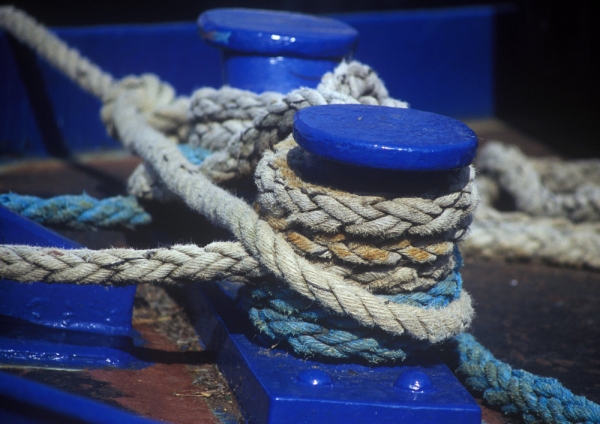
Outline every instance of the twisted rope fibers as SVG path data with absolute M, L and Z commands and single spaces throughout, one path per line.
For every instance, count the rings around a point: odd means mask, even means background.
M 9 193 L 0 195 L 0 205 L 18 214 L 41 224 L 52 225 L 64 225 L 79 230 L 118 226 L 130 228 L 151 222 L 151 217 L 143 210 L 134 197 L 130 196 L 126 197 L 118 196 L 101 200 L 96 199 L 86 194 L 78 195 L 61 195 L 48 199 Z
M 576 396 L 564 387 L 555 379 L 536 376 L 523 370 L 514 370 L 508 365 L 494 358 L 492 354 L 475 340 L 472 335 L 466 333 L 456 336 L 460 364 L 456 372 L 464 377 L 466 384 L 473 390 L 483 393 L 484 399 L 491 405 L 500 407 L 507 414 L 521 414 L 526 423 L 600 423 L 600 406 L 580 396 Z
M 490 142 L 482 148 L 477 160 L 480 173 L 477 182 L 482 201 L 471 227 L 471 235 L 460 245 L 467 256 L 515 260 L 540 261 L 556 265 L 600 270 L 600 217 L 598 212 L 600 203 L 600 164 L 598 160 L 589 160 L 565 162 L 554 159 L 536 159 L 528 158 L 514 146 L 506 146 L 497 142 Z M 501 188 L 515 200 L 517 210 L 513 212 L 500 212 L 492 206 L 500 194 Z
M 482 174 L 487 175 L 495 181 L 514 198 L 517 210 L 525 212 L 532 216 L 555 217 L 563 217 L 573 222 L 598 222 L 600 218 L 600 185 L 589 183 L 587 178 L 600 173 L 600 162 L 596 160 L 580 163 L 579 172 L 575 172 L 574 163 L 569 168 L 557 161 L 552 161 L 553 166 L 548 165 L 548 161 L 541 162 L 528 159 L 517 147 L 507 146 L 497 142 L 491 142 L 482 148 L 478 156 L 478 168 Z M 566 170 L 568 178 L 563 178 Z M 582 170 L 581 165 L 587 165 Z M 548 170 L 554 171 L 549 174 Z
M 426 339 L 433 343 L 464 330 L 469 321 L 472 312 L 469 296 L 463 292 L 460 298 L 443 309 L 427 310 L 383 301 L 360 287 L 345 283 L 343 277 L 319 267 L 294 253 L 293 249 L 279 234 L 257 215 L 249 205 L 214 185 L 184 159 L 177 148 L 160 133 L 146 125 L 141 115 L 125 95 L 115 103 L 115 121 L 120 137 L 126 146 L 136 152 L 145 160 L 151 163 L 171 191 L 182 198 L 189 207 L 203 214 L 215 224 L 231 230 L 252 256 L 256 257 L 274 276 L 285 281 L 294 289 L 310 299 L 314 299 L 333 312 L 351 315 L 366 327 L 378 326 L 391 334 L 410 334 L 417 339 Z
M 407 354 L 430 348 L 428 344 L 405 337 L 392 337 L 376 329 L 368 330 L 357 325 L 355 321 L 339 316 L 332 315 L 276 282 L 265 280 L 259 285 L 247 285 L 240 290 L 241 303 L 249 312 L 250 319 L 256 329 L 271 343 L 284 341 L 289 344 L 296 353 L 303 357 L 331 358 L 349 360 L 364 360 L 370 363 L 397 361 L 405 359 Z M 453 273 L 433 287 L 426 291 L 411 292 L 384 296 L 391 302 L 409 304 L 415 306 L 429 308 L 444 307 L 460 296 L 462 280 L 458 270 L 462 264 L 460 260 Z
M 240 243 L 223 242 L 214 242 L 202 248 L 194 245 L 175 245 L 168 248 L 144 250 L 122 249 L 91 250 L 87 249 L 63 249 L 13 245 L 0 245 L 0 274 L 2 278 L 26 282 L 35 282 L 40 281 L 52 283 L 97 284 L 120 286 L 142 283 L 161 285 L 195 281 L 212 281 L 216 279 L 227 279 L 235 281 L 245 281 L 249 278 L 265 276 L 266 272 L 255 259 L 248 255 L 246 251 Z
M 202 211 L 216 223 L 220 225 L 229 226 L 233 231 L 244 243 L 242 256 L 251 259 L 255 265 L 259 263 L 252 256 L 259 256 L 263 265 L 258 267 L 263 270 L 251 275 L 265 275 L 267 267 L 278 279 L 290 282 L 286 277 L 293 277 L 289 264 L 279 271 L 273 267 L 274 263 L 270 255 L 265 249 L 265 245 L 249 243 L 243 236 L 263 231 L 267 236 L 267 244 L 275 247 L 275 251 L 286 250 L 286 244 L 269 232 L 268 227 L 260 223 L 260 220 L 255 219 L 251 209 L 245 207 L 232 199 L 228 199 L 227 209 L 229 214 L 222 214 L 215 205 L 213 194 L 219 190 L 213 186 L 207 185 L 200 188 L 185 184 L 197 179 L 204 185 L 206 181 L 199 175 L 200 170 L 184 160 L 180 153 L 171 151 L 170 141 L 147 126 L 146 122 L 151 121 L 152 116 L 144 115 L 135 105 L 135 97 L 120 93 L 115 98 L 114 127 L 120 135 L 126 145 L 141 154 L 152 167 L 158 176 L 168 183 L 167 185 L 191 207 Z M 553 402 L 564 402 L 565 409 L 574 408 L 581 412 L 578 416 L 583 418 L 573 420 L 573 422 L 599 422 L 597 410 L 598 406 L 590 402 L 580 400 L 581 398 L 573 397 L 571 393 L 562 388 L 555 380 L 551 392 L 560 394 L 561 399 L 554 399 Z M 540 421 L 555 422 L 552 418 L 541 409 L 526 409 L 527 405 L 523 405 L 517 402 L 515 409 L 525 413 L 526 420 L 532 417 Z M 15 9 L 2 7 L 0 11 L 0 25 L 11 28 L 21 25 L 12 23 L 6 24 L 6 20 L 16 20 L 23 19 L 23 12 L 15 13 Z M 3 246 L 0 250 L 0 258 L 10 257 L 10 253 L 19 250 L 19 246 Z M 307 269 L 301 258 L 296 258 L 295 262 L 303 271 L 304 275 L 319 276 L 311 272 L 310 265 Z M 33 256 L 29 259 L 37 258 L 40 251 L 34 248 L 23 246 L 23 254 Z M 69 251 L 54 249 L 53 256 L 61 257 L 67 255 Z M 470 336 L 465 334 L 457 338 L 459 345 L 464 345 Z M 161 159 L 173 162 L 173 166 L 164 168 L 159 166 Z M 108 90 L 99 89 L 94 92 L 98 97 L 105 98 Z M 40 32 L 45 38 L 47 31 L 42 27 L 38 25 L 33 30 Z M 71 53 L 60 57 L 75 58 L 83 62 L 80 57 Z M 232 243 L 227 249 L 236 249 L 243 246 L 238 243 Z M 119 265 L 114 261 L 101 265 L 109 268 Z M 49 50 L 40 53 L 48 58 L 54 53 Z M 31 43 L 34 48 L 38 48 L 37 43 L 42 43 L 39 36 L 37 41 Z M 0 273 L 4 273 L 6 268 L 4 262 L 0 268 Z M 97 68 L 94 68 L 100 76 L 108 77 Z M 470 361 L 474 359 L 464 355 L 462 361 Z M 338 297 L 341 292 L 336 292 L 337 288 L 329 287 Z M 418 310 L 410 310 L 417 316 L 417 320 L 422 320 L 418 315 Z M 482 383 L 477 387 L 483 391 L 487 385 Z M 291 285 L 297 291 L 296 281 L 291 281 Z M 164 157 L 159 154 L 160 148 L 164 148 Z M 244 220 L 240 216 L 245 214 L 251 219 Z M 136 257 L 136 261 L 144 262 L 145 258 Z M 57 68 L 62 69 L 64 64 L 58 63 Z M 369 304 L 369 296 L 365 295 L 365 301 Z M 386 326 L 382 326 L 383 331 L 390 331 Z M 246 249 L 251 252 L 252 257 L 245 253 Z M 310 294 L 300 289 L 310 299 Z M 73 74 L 69 76 L 79 83 Z M 229 177 L 225 171 L 221 176 Z M 24 281 L 22 275 L 15 275 Z M 131 108 L 126 107 L 128 101 Z M 203 192 L 204 196 L 196 196 Z M 232 156 L 228 154 L 224 158 Z M 167 177 L 173 177 L 172 181 Z

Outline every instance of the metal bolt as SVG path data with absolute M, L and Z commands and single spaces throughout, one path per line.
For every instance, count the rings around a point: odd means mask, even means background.
M 315 387 L 323 387 L 330 386 L 333 384 L 330 376 L 326 373 L 320 370 L 314 369 L 311 369 L 300 372 L 297 376 L 297 382 L 300 384 Z

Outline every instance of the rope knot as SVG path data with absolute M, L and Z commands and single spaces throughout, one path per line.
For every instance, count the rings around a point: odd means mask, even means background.
M 155 74 L 145 74 L 139 77 L 133 76 L 128 76 L 112 86 L 102 99 L 104 103 L 101 112 L 101 118 L 111 136 L 117 137 L 115 125 L 113 121 L 115 101 L 126 91 L 139 111 L 146 119 L 149 125 L 177 142 L 185 140 L 189 131 L 187 112 L 189 99 L 182 97 L 176 97 L 174 88 L 169 84 L 161 81 Z

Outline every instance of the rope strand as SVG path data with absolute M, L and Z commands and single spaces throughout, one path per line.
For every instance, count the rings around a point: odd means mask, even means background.
M 358 204 L 316 192 L 306 198 L 282 185 L 269 189 L 271 176 L 261 171 L 258 184 L 267 189 L 258 203 L 268 212 L 262 218 L 248 204 L 216 186 L 207 176 L 218 182 L 251 174 L 264 156 L 290 133 L 294 111 L 313 105 L 356 102 L 406 108 L 406 104 L 389 98 L 383 84 L 369 68 L 359 64 L 343 64 L 325 77 L 317 90 L 303 89 L 248 106 L 230 98 L 231 110 L 209 102 L 192 106 L 202 117 L 195 124 L 197 147 L 210 146 L 205 134 L 222 134 L 227 122 L 240 118 L 239 127 L 231 126 L 225 148 L 196 165 L 187 160 L 175 144 L 188 139 L 190 127 L 186 113 L 191 101 L 175 97 L 173 89 L 152 76 L 124 79 L 119 84 L 24 14 L 11 7 L 1 7 L 0 25 L 12 32 L 83 87 L 106 102 L 101 114 L 110 132 L 118 136 L 126 147 L 142 156 L 152 177 L 194 210 L 208 217 L 214 224 L 231 229 L 240 243 L 213 243 L 205 247 L 183 246 L 145 251 L 122 249 L 106 251 L 70 250 L 24 246 L 0 246 L 0 277 L 22 280 L 92 284 L 173 283 L 221 278 L 244 280 L 255 277 L 264 279 L 264 285 L 248 285 L 249 294 L 269 307 L 255 307 L 252 319 L 267 326 L 264 333 L 278 338 L 289 330 L 276 323 L 292 309 L 302 309 L 296 328 L 308 329 L 302 336 L 288 339 L 297 351 L 308 353 L 327 348 L 337 357 L 353 356 L 373 361 L 402 359 L 406 336 L 414 349 L 444 340 L 465 330 L 473 314 L 468 294 L 460 290 L 460 258 L 447 262 L 453 268 L 434 277 L 438 284 L 422 284 L 415 276 L 427 274 L 421 267 L 451 258 L 454 244 L 464 238 L 477 197 L 470 169 L 467 185 L 469 189 L 433 196 L 438 203 L 425 204 L 410 200 L 400 204 L 388 200 L 360 209 Z M 502 406 L 506 412 L 522 412 L 527 422 L 600 422 L 597 405 L 573 395 L 553 380 L 540 378 L 501 364 L 467 334 L 457 336 L 461 363 L 459 370 L 475 390 L 482 390 L 488 402 Z M 375 294 L 381 287 L 368 284 L 390 272 L 380 267 L 400 265 L 398 269 L 414 269 L 413 285 L 401 285 L 399 291 L 380 296 Z M 355 256 L 348 262 L 365 260 L 375 253 L 394 259 L 380 261 L 362 272 L 364 279 L 350 279 L 352 267 L 341 264 L 346 250 Z M 371 246 L 363 240 L 364 232 L 387 236 L 389 228 L 395 237 L 405 234 L 409 242 L 386 245 L 388 239 Z M 332 231 L 342 228 L 352 239 L 331 239 Z M 336 321 L 340 329 L 332 330 L 316 321 L 325 316 L 327 321 Z M 292 202 L 281 207 L 274 199 L 289 197 Z M 486 206 L 484 219 L 496 213 Z M 322 223 L 306 212 L 314 211 L 326 224 Z M 357 352 L 373 351 L 372 360 Z M 348 346 L 365 345 L 353 354 Z M 269 292 L 285 293 L 273 298 Z M 308 310 L 297 302 L 308 302 Z
M 44 225 L 63 225 L 79 230 L 119 226 L 130 228 L 151 222 L 151 217 L 142 208 L 134 197 L 126 197 L 118 196 L 101 200 L 96 199 L 85 194 L 77 196 L 69 195 L 56 196 L 50 199 L 7 193 L 9 194 L 0 194 L 0 205 L 24 217 Z

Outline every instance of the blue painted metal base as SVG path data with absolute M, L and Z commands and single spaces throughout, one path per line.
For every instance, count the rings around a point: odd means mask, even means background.
M 328 364 L 299 359 L 273 346 L 266 348 L 253 342 L 247 317 L 235 307 L 234 297 L 237 286 L 227 283 L 205 287 L 190 287 L 183 289 L 196 328 L 207 349 L 217 352 L 217 363 L 237 397 L 246 419 L 252 423 L 311 423 L 316 422 L 339 423 L 401 422 L 420 423 L 481 423 L 481 411 L 477 404 L 445 365 L 434 358 L 419 358 L 419 365 L 408 363 L 402 366 L 369 366 L 349 364 Z
M 35 423 L 109 423 L 150 424 L 159 422 L 142 417 L 78 396 L 72 395 L 53 388 L 5 373 L 0 373 L 0 422 L 13 424 L 22 423 L 30 424 Z
M 67 368 L 114 367 L 137 368 L 147 365 L 125 351 L 134 345 L 133 339 L 134 331 L 131 324 L 135 286 L 120 288 L 110 287 L 36 283 L 26 284 L 0 279 L 0 363 L 18 365 L 62 367 Z M 81 246 L 0 206 L 0 244 L 22 244 L 68 248 L 77 248 Z

